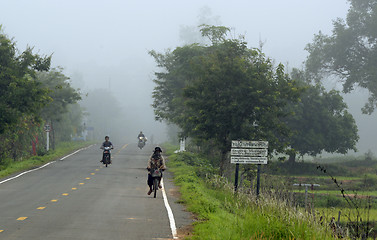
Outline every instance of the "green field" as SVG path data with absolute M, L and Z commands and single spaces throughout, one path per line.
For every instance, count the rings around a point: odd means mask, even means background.
M 367 211 L 364 210 L 366 209 L 360 209 L 358 214 L 355 209 L 345 208 L 340 208 L 333 207 L 329 208 L 315 208 L 315 211 L 316 215 L 323 216 L 327 219 L 331 219 L 333 216 L 337 221 L 339 216 L 339 212 L 341 212 L 340 215 L 340 222 L 343 222 L 342 223 L 351 221 L 354 222 L 358 220 L 357 218 L 367 221 L 377 221 L 377 209 L 371 209 Z

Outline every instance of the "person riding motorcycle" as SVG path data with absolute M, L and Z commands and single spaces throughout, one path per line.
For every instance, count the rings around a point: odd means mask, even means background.
M 102 144 L 100 148 L 100 149 L 104 149 L 106 147 L 110 147 L 111 149 L 115 149 L 113 148 L 113 144 L 109 141 L 109 136 L 105 136 L 105 140 Z M 103 163 L 104 158 L 104 155 L 103 153 L 102 159 L 103 160 L 99 161 Z M 111 158 L 111 154 L 109 157 L 110 161 L 110 165 L 112 163 Z
M 143 133 L 142 132 L 141 130 L 138 136 L 138 147 L 141 149 L 145 146 L 147 139 Z
M 149 195 L 151 194 L 153 190 L 152 191 L 153 182 L 153 178 L 150 171 L 156 168 L 158 168 L 162 170 L 163 172 L 166 168 L 165 163 L 165 161 L 162 155 L 161 156 L 162 151 L 160 147 L 155 147 L 154 151 L 152 155 L 148 161 L 147 170 L 148 168 L 148 176 L 147 183 L 150 189 L 149 190 L 147 194 Z M 163 188 L 162 187 L 159 181 L 159 188 Z M 162 174 L 161 177 L 160 182 L 162 178 Z
M 141 130 L 137 138 L 139 139 L 140 137 L 145 138 L 145 136 Z

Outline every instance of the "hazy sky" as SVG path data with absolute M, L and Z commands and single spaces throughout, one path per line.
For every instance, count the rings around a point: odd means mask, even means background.
M 53 66 L 64 67 L 67 76 L 78 72 L 85 81 L 84 89 L 110 88 L 131 115 L 139 119 L 134 127 L 152 133 L 163 126 L 153 122 L 153 111 L 150 106 L 152 99 L 154 61 L 148 54 L 149 50 L 163 51 L 183 44 L 179 38 L 180 26 L 197 26 L 200 9 L 206 6 L 212 10 L 212 18 L 217 16 L 222 25 L 233 28 L 235 34 L 244 34 L 250 47 L 259 47 L 259 41 L 264 42 L 263 51 L 270 57 L 291 67 L 300 67 L 307 54 L 304 48 L 319 30 L 330 35 L 332 27 L 332 20 L 345 17 L 349 6 L 345 0 L 232 0 L 161 0 L 157 1 L 147 0 L 143 1 L 115 0 L 100 1 L 96 0 L 0 0 L 0 23 L 5 33 L 14 38 L 20 50 L 24 50 L 27 45 L 35 47 L 35 52 L 48 55 L 53 54 Z M 361 138 L 359 148 L 363 153 L 369 149 L 377 150 L 377 145 L 374 140 L 377 136 L 376 123 L 376 115 L 371 116 L 356 116 L 359 125 Z M 360 98 L 360 94 L 355 97 L 347 97 L 353 108 L 352 113 L 359 115 L 362 104 L 353 102 Z

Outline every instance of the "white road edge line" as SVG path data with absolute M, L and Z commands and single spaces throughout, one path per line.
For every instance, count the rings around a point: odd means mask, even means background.
M 168 202 L 168 201 L 163 182 L 163 178 L 161 179 L 162 191 L 164 202 L 168 215 L 169 218 L 171 231 L 172 231 L 173 239 L 178 239 L 177 235 L 177 231 L 174 217 L 173 213 Z
M 80 149 L 66 156 L 65 156 L 59 160 L 61 161 L 75 154 L 76 154 L 76 153 L 89 148 L 93 146 L 94 145 L 90 145 L 90 146 L 83 148 Z
M 41 169 L 57 161 L 52 161 L 54 162 L 50 162 L 38 168 L 26 171 L 19 174 L 15 176 L 4 180 L 0 182 L 0 184 L 2 184 L 9 181 L 17 178 L 25 174 Z
M 6 179 L 2 181 L 0 181 L 0 184 L 2 184 L 9 181 L 17 178 L 23 175 L 34 171 L 39 170 L 51 164 L 56 162 L 57 161 L 54 161 L 47 163 L 44 165 L 35 169 L 29 170 L 21 173 L 13 177 Z M 90 146 L 78 150 L 73 153 L 70 154 L 60 159 L 61 160 L 62 160 L 78 152 L 86 149 L 91 147 L 92 146 L 94 145 L 90 145 Z

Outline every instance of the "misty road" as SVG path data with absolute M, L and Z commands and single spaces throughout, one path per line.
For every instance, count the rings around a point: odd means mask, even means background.
M 92 146 L 62 160 L 58 160 L 43 168 L 23 175 L 9 181 L 0 180 L 0 239 L 4 240 L 27 239 L 61 239 L 94 240 L 113 239 L 173 239 L 172 231 L 162 195 L 160 190 L 156 199 L 146 194 L 148 189 L 146 182 L 146 164 L 152 150 L 152 146 L 147 145 L 143 150 L 138 149 L 135 144 L 126 144 L 113 149 L 113 164 L 107 168 L 102 166 L 99 162 L 102 153 L 98 145 Z M 169 193 L 173 186 L 166 172 L 164 187 L 178 227 L 189 223 L 189 218 L 180 205 L 175 203 L 176 199 Z

